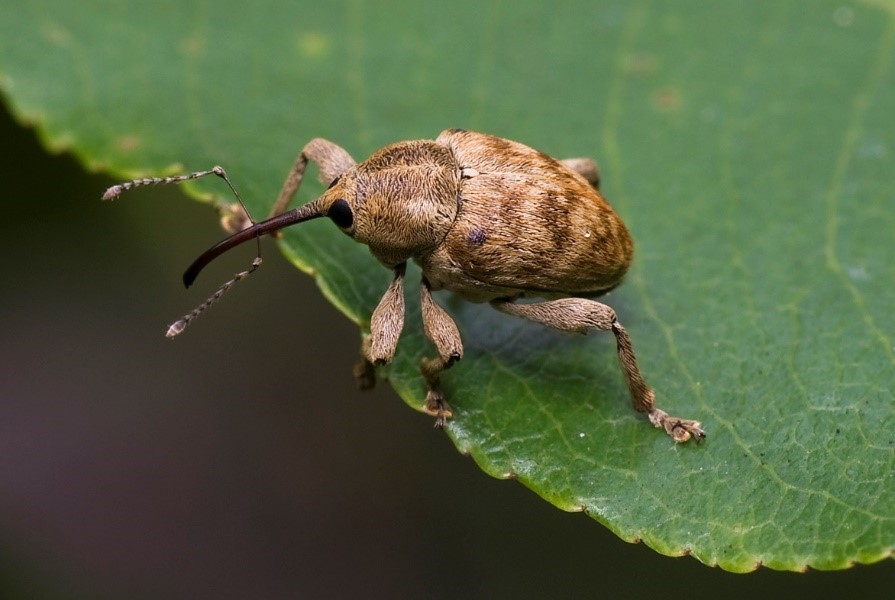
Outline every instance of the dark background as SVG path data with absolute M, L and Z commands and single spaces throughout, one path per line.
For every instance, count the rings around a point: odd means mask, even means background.
M 385 384 L 372 393 L 358 393 L 351 376 L 359 342 L 358 329 L 324 301 L 311 279 L 294 270 L 268 241 L 265 266 L 174 342 L 163 338 L 168 324 L 202 300 L 215 284 L 250 263 L 253 249 L 224 261 L 195 290 L 183 291 L 179 275 L 193 257 L 223 236 L 209 207 L 185 199 L 174 186 L 127 194 L 111 205 L 98 199 L 113 179 L 85 173 L 71 156 L 48 156 L 32 131 L 18 127 L 4 109 L 0 113 L 3 194 L 0 305 L 0 593 L 6 597 L 78 598 L 243 597 L 582 597 L 621 593 L 634 598 L 793 596 L 886 596 L 895 580 L 895 561 L 838 572 L 728 574 L 688 558 L 668 559 L 641 545 L 627 544 L 584 515 L 562 513 L 518 484 L 486 477 L 420 414 L 410 410 Z

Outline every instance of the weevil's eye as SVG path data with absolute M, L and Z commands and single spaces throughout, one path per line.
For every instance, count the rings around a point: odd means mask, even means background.
M 352 210 L 348 203 L 343 199 L 338 199 L 330 206 L 327 212 L 327 216 L 339 227 L 342 229 L 347 229 L 351 227 L 353 223 L 353 215 Z

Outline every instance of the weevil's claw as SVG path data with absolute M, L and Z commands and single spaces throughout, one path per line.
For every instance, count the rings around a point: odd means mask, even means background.
M 427 392 L 426 402 L 423 408 L 425 413 L 436 417 L 434 427 L 440 429 L 444 427 L 448 419 L 453 418 L 452 410 L 441 394 L 433 389 Z
M 653 409 L 648 415 L 651 422 L 656 428 L 662 428 L 678 443 L 683 443 L 688 441 L 691 437 L 695 438 L 697 443 L 703 441 L 706 435 L 699 421 L 678 418 L 670 416 L 665 412 L 659 409 Z

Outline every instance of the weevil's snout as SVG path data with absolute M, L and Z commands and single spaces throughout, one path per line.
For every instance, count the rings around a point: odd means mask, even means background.
M 217 257 L 229 250 L 245 242 L 257 239 L 264 235 L 273 233 L 291 225 L 326 215 L 320 209 L 319 203 L 315 201 L 300 207 L 255 224 L 226 238 L 199 256 L 188 268 L 184 273 L 183 280 L 185 286 L 189 288 L 204 268 Z

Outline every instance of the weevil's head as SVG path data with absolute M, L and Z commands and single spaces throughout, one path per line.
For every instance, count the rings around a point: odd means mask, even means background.
M 458 213 L 460 170 L 451 153 L 445 148 L 429 141 L 408 141 L 387 146 L 362 163 L 339 176 L 318 200 L 319 210 L 328 217 L 346 234 L 369 247 L 372 254 L 387 266 L 391 267 L 434 250 L 442 242 Z
M 460 169 L 449 149 L 430 141 L 409 141 L 386 146 L 361 163 L 346 170 L 332 181 L 327 189 L 319 198 L 302 206 L 253 225 L 227 238 L 201 255 L 184 274 L 184 282 L 188 287 L 204 267 L 216 257 L 237 245 L 301 222 L 320 217 L 329 217 L 339 229 L 357 241 L 368 246 L 372 254 L 386 266 L 393 267 L 410 259 L 430 253 L 442 243 L 457 215 L 459 203 Z

